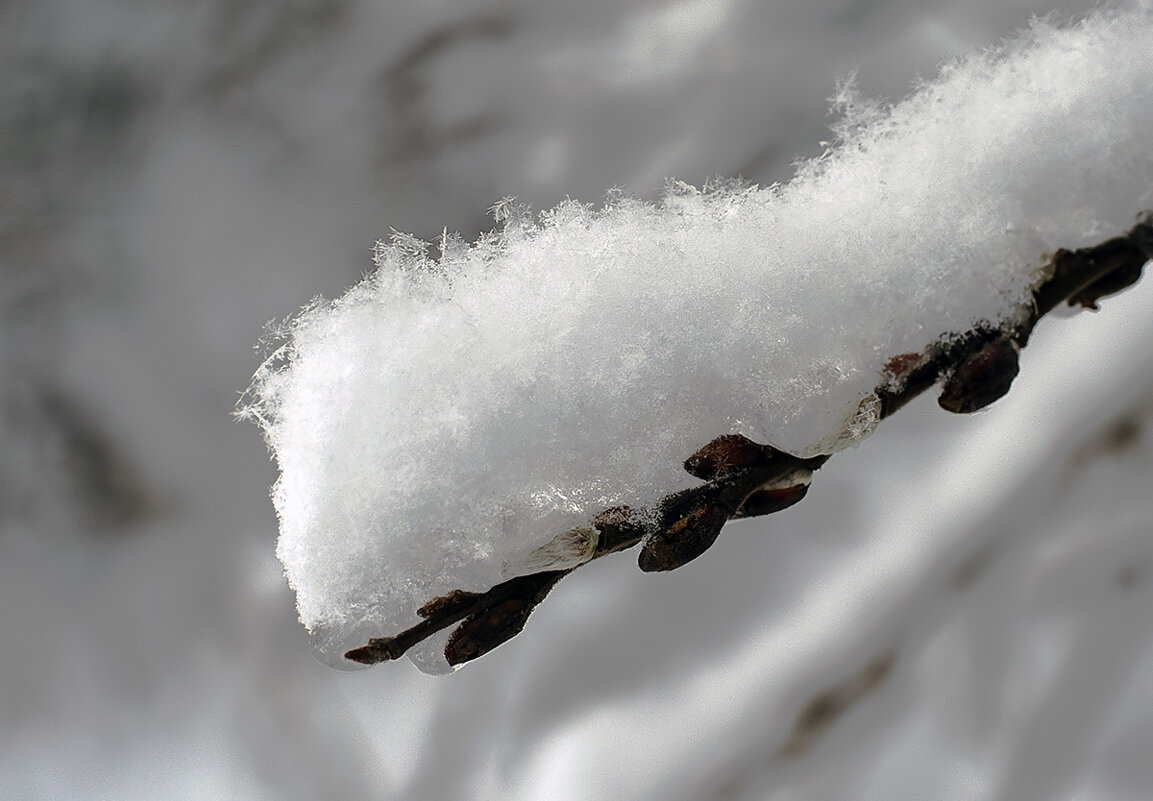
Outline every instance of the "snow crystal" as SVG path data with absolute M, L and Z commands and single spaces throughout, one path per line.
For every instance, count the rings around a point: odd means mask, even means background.
M 282 346 L 257 373 L 245 411 L 263 426 L 282 473 L 273 493 L 282 528 L 278 552 L 297 595 L 299 612 L 326 661 L 346 668 L 343 651 L 414 625 L 418 606 L 453 589 L 478 590 L 545 564 L 577 564 L 591 553 L 589 519 L 609 505 L 647 505 L 695 481 L 680 469 L 684 458 L 717 435 L 735 432 L 799 455 L 836 451 L 865 438 L 878 422 L 875 396 L 887 360 L 979 323 L 997 324 L 1019 313 L 1047 251 L 1090 244 L 1129 228 L 1137 212 L 1153 205 L 1153 15 L 1134 11 L 1102 13 L 1066 29 L 1042 23 L 996 50 L 954 63 L 905 101 L 888 109 L 859 99 L 848 85 L 838 95 L 837 143 L 823 157 L 802 165 L 792 184 L 765 188 L 723 182 L 700 189 L 673 182 L 655 204 L 611 193 L 600 208 L 569 201 L 536 217 L 512 201 L 493 208 L 501 228 L 471 244 L 446 234 L 433 258 L 429 244 L 400 233 L 376 251 L 376 271 L 338 301 L 315 301 L 282 330 Z M 443 664 L 426 652 L 415 655 L 423 670 Z

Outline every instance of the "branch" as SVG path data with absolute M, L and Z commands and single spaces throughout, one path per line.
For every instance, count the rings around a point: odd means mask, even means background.
M 981 328 L 944 338 L 924 351 L 892 357 L 875 392 L 882 420 L 943 379 L 939 405 L 950 412 L 971 414 L 1005 395 L 1018 372 L 1018 354 L 1040 319 L 1062 303 L 1097 310 L 1099 300 L 1137 283 L 1146 262 L 1153 258 L 1153 212 L 1144 212 L 1129 232 L 1086 249 L 1056 251 L 1018 320 L 998 329 Z M 813 472 L 827 462 L 828 454 L 804 459 L 734 434 L 716 438 L 685 460 L 684 470 L 707 483 L 669 495 L 651 510 L 619 506 L 607 508 L 592 520 L 596 544 L 588 561 L 642 544 L 637 563 L 644 572 L 670 571 L 698 557 L 716 541 L 726 521 L 767 514 L 789 507 L 804 498 Z M 344 655 L 347 659 L 369 665 L 399 658 L 412 646 L 459 622 L 446 644 L 445 655 L 449 665 L 459 665 L 483 655 L 520 632 L 531 613 L 559 580 L 577 567 L 518 576 L 481 593 L 458 590 L 434 599 L 416 611 L 423 621 L 393 637 L 376 638 Z

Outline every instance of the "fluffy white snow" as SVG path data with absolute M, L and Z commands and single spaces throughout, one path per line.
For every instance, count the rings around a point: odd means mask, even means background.
M 536 217 L 509 201 L 496 206 L 499 230 L 469 245 L 447 234 L 434 248 L 400 233 L 376 251 L 377 270 L 337 302 L 317 301 L 279 332 L 285 341 L 257 374 L 246 411 L 262 423 L 282 473 L 273 493 L 281 524 L 279 549 L 303 619 L 325 660 L 344 667 L 343 651 L 414 624 L 416 607 L 452 589 L 486 589 L 522 567 L 528 554 L 612 504 L 649 504 L 692 481 L 679 466 L 693 450 L 719 434 L 737 432 L 801 455 L 840 450 L 870 433 L 876 422 L 871 396 L 887 359 L 984 322 L 997 323 L 1018 314 L 1047 251 L 1092 243 L 1130 227 L 1135 212 L 1153 205 L 1153 17 L 1137 12 L 1102 13 L 1067 29 L 1041 24 L 991 52 L 951 64 L 937 80 L 891 108 L 877 108 L 843 87 L 837 145 L 786 186 L 763 188 L 721 183 L 699 190 L 674 182 L 654 205 L 611 193 L 600 209 L 570 201 Z M 424 653 L 421 668 L 438 665 Z

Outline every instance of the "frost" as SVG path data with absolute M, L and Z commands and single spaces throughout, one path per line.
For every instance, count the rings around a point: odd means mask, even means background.
M 599 532 L 594 527 L 579 527 L 561 533 L 544 544 L 534 549 L 510 568 L 505 570 L 505 575 L 510 576 L 520 575 L 531 572 L 572 568 L 589 561 L 594 555 L 599 539 Z
M 590 519 L 610 505 L 646 506 L 693 481 L 679 467 L 687 455 L 718 435 L 735 432 L 803 457 L 844 448 L 869 435 L 879 418 L 875 390 L 893 356 L 916 352 L 950 333 L 1019 316 L 1044 254 L 1126 229 L 1153 200 L 1153 22 L 1148 12 L 1102 13 L 1065 30 L 1042 23 L 996 50 L 949 65 L 938 79 L 890 109 L 861 99 L 847 82 L 836 100 L 847 115 L 833 150 L 801 167 L 789 186 L 762 188 L 725 182 L 699 189 L 673 182 L 654 204 L 612 193 L 599 209 L 569 200 L 535 218 L 512 198 L 492 207 L 501 227 L 470 245 L 445 232 L 435 259 L 428 244 L 399 232 L 376 249 L 376 271 L 339 300 L 314 302 L 284 329 L 282 346 L 257 373 L 245 411 L 262 425 L 282 472 L 273 494 L 282 525 L 278 552 L 297 595 L 300 616 L 327 662 L 348 668 L 343 651 L 414 624 L 419 606 L 452 590 L 483 591 L 513 573 L 538 571 L 541 564 L 577 564 L 590 554 Z M 424 653 L 421 669 L 439 667 Z

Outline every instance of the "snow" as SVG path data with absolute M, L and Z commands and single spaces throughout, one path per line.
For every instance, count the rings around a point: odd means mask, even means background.
M 805 457 L 855 445 L 877 426 L 876 388 L 888 360 L 977 326 L 998 326 L 1022 314 L 1046 254 L 1119 234 L 1153 198 L 1153 19 L 1136 12 L 1097 14 L 1076 26 L 1036 25 L 998 49 L 950 63 L 939 78 L 889 109 L 861 100 L 850 83 L 838 95 L 840 139 L 831 151 L 801 166 L 794 182 L 766 188 L 719 182 L 700 190 L 674 181 L 655 204 L 612 193 L 598 209 L 569 200 L 535 217 L 510 199 L 494 208 L 500 227 L 469 246 L 445 233 L 436 258 L 429 244 L 401 233 L 376 249 L 376 271 L 336 302 L 316 301 L 283 328 L 285 344 L 260 368 L 246 413 L 261 421 L 282 473 L 273 493 L 282 526 L 278 548 L 305 624 L 327 662 L 345 667 L 344 651 L 415 624 L 417 607 L 454 589 L 485 590 L 509 575 L 536 570 L 553 537 L 584 527 L 609 505 L 647 507 L 692 482 L 679 467 L 687 455 L 720 434 L 737 433 Z M 437 664 L 422 651 L 421 666 Z
M 890 799 L 1147 798 L 1153 785 L 1148 563 L 1150 477 L 1149 277 L 1101 309 L 1043 322 L 1033 334 L 1011 394 L 976 416 L 945 415 L 925 396 L 822 467 L 806 501 L 774 517 L 733 522 L 710 551 L 682 571 L 644 576 L 628 554 L 594 561 L 561 582 L 518 637 L 449 678 L 426 677 L 405 662 L 347 674 L 313 660 L 276 552 L 277 518 L 266 491 L 277 475 L 258 432 L 229 415 L 261 358 L 250 350 L 265 321 L 358 281 L 374 239 L 394 227 L 436 242 L 445 226 L 468 242 L 493 224 L 484 209 L 505 194 L 547 209 L 567 196 L 596 201 L 614 183 L 650 200 L 669 174 L 701 186 L 713 174 L 782 182 L 829 137 L 826 96 L 855 69 L 862 96 L 898 98 L 943 59 L 989 47 L 1039 13 L 1070 22 L 1097 5 L 1087 0 L 995 0 L 670 3 L 650 0 L 438 0 L 280 2 L 16 0 L 0 7 L 0 170 L 6 195 L 0 213 L 0 547 L 0 783 L 11 797 L 45 799 L 486 799 Z M 777 759 L 803 711 L 830 688 L 850 688 L 881 656 L 897 654 L 887 678 L 809 737 L 809 750 Z M 703 23 L 682 9 L 725 9 Z

